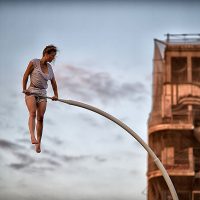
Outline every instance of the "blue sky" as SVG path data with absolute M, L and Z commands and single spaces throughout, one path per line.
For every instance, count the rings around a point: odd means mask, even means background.
M 147 122 L 149 113 L 151 109 L 151 98 L 153 46 L 153 39 L 165 39 L 164 33 L 199 33 L 199 22 L 200 14 L 198 1 L 86 1 L 46 1 L 42 2 L 21 1 L 17 2 L 11 1 L 6 2 L 0 1 L 0 42 L 1 46 L 0 63 L 0 91 L 2 95 L 0 103 L 0 170 L 0 199 L 40 200 L 49 199 L 70 199 L 74 200 L 85 199 L 89 200 L 110 199 L 124 200 L 133 199 L 142 200 L 146 199 L 146 153 L 140 145 L 129 135 L 114 124 L 100 116 L 91 112 L 56 102 L 49 101 L 45 117 L 41 154 L 36 154 L 30 142 L 27 123 L 28 113 L 25 106 L 21 83 L 23 74 L 29 61 L 34 58 L 41 58 L 43 48 L 50 43 L 57 46 L 59 50 L 58 56 L 53 66 L 58 85 L 60 98 L 82 101 L 100 108 L 120 119 L 135 131 L 147 142 Z M 52 96 L 52 90 L 49 83 L 48 94 Z

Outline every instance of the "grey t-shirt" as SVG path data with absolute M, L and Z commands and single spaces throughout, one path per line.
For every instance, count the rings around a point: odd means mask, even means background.
M 30 80 L 34 87 L 31 87 L 31 86 L 28 88 L 30 92 L 35 93 L 42 95 L 46 95 L 46 90 L 48 87 L 48 83 L 47 85 L 48 80 L 52 80 L 54 77 L 54 73 L 51 65 L 49 64 L 51 63 L 47 63 L 48 69 L 48 74 L 42 72 L 42 70 L 40 64 L 40 59 L 32 59 L 31 61 L 33 64 L 34 68 L 31 74 L 30 75 Z

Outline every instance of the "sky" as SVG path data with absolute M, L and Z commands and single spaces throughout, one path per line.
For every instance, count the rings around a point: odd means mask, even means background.
M 36 200 L 54 199 L 61 200 L 65 199 L 76 200 L 97 200 L 101 199 L 110 200 L 127 200 L 131 199 L 140 200 L 146 200 L 147 177 L 147 154 L 137 141 L 115 124 L 99 115 L 83 109 L 56 102 L 49 101 L 45 115 L 42 143 L 42 152 L 38 154 L 34 152 L 34 147 L 30 142 L 27 122 L 28 114 L 22 91 L 22 78 L 29 61 L 34 58 L 41 58 L 43 49 L 46 45 L 53 44 L 57 46 L 59 50 L 55 63 L 52 64 L 57 83 L 60 98 L 80 101 L 97 107 L 115 116 L 135 131 L 147 143 L 147 123 L 149 114 L 151 110 L 154 39 L 166 40 L 166 33 L 199 33 L 200 3 L 196 1 L 110 1 L 69 1 L 63 1 L 0 1 L 0 42 L 1 46 L 0 63 L 0 90 L 1 94 L 0 107 L 0 200 Z M 53 96 L 52 87 L 49 83 L 48 95 Z

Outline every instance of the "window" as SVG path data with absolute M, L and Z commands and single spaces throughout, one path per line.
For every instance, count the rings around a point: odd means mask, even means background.
M 177 194 L 179 199 L 182 200 L 191 200 L 191 192 L 189 191 L 178 191 Z M 173 199 L 169 191 L 163 191 L 162 194 L 162 200 L 173 200 Z M 193 199 L 195 200 L 199 200 L 198 197 L 197 199 Z
M 181 166 L 181 165 L 187 167 L 189 167 L 189 154 L 188 149 L 184 149 L 186 150 L 179 151 L 175 151 L 175 164 Z
M 186 190 L 187 191 L 178 191 L 177 194 L 179 199 L 182 200 L 191 200 L 192 196 L 192 193 L 191 192 Z M 163 191 L 162 194 L 162 200 L 173 200 L 171 194 L 170 195 L 169 191 Z M 192 199 L 195 200 L 199 200 L 198 198 L 196 199 Z
M 198 192 L 193 192 L 192 199 L 193 200 L 199 200 L 200 198 L 200 192 L 196 191 Z
M 162 151 L 161 158 L 162 162 L 166 167 L 169 166 L 173 166 L 174 164 L 174 147 L 165 147 Z
M 187 82 L 187 57 L 172 57 L 171 60 L 171 81 L 174 83 L 180 83 Z
M 200 148 L 194 148 L 193 151 L 194 159 L 195 163 L 194 164 L 194 168 L 195 172 L 200 172 Z
M 179 193 L 178 191 L 178 196 L 180 200 L 191 200 L 191 192 L 187 191 L 180 191 Z
M 162 200 L 173 200 L 173 199 L 169 191 L 162 191 Z
M 195 82 L 200 82 L 200 57 L 192 57 L 192 81 Z

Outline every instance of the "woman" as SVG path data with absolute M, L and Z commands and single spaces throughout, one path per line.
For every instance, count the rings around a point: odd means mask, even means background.
M 47 102 L 46 98 L 42 98 L 41 96 L 46 96 L 46 90 L 48 86 L 46 81 L 50 80 L 54 93 L 54 97 L 53 95 L 52 100 L 57 100 L 58 98 L 57 84 L 55 79 L 53 70 L 51 65 L 50 64 L 55 58 L 57 52 L 57 48 L 53 45 L 49 45 L 45 47 L 43 51 L 43 55 L 41 59 L 33 59 L 30 61 L 26 70 L 23 77 L 23 93 L 25 93 L 25 100 L 29 113 L 29 120 L 28 122 L 31 139 L 32 144 L 35 144 L 37 154 L 41 152 L 41 142 L 43 127 L 43 120 L 46 108 Z M 36 129 L 37 133 L 37 138 L 36 140 L 35 133 L 35 119 L 37 119 Z M 30 84 L 28 88 L 27 90 L 27 82 L 30 75 Z

